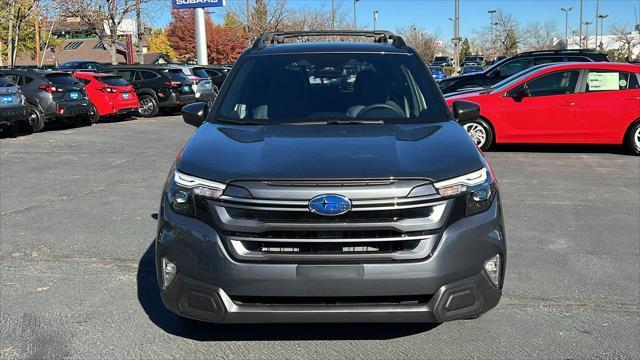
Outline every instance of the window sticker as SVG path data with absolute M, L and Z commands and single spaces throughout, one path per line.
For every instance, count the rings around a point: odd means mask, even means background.
M 609 72 L 605 73 L 589 72 L 587 81 L 589 86 L 589 91 L 602 91 L 619 90 L 619 72 Z

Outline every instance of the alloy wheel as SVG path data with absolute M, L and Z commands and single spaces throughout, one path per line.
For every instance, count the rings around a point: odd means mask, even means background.
M 477 123 L 468 123 L 463 125 L 463 127 L 478 147 L 482 147 L 485 144 L 487 136 L 486 129 L 485 131 L 484 127 Z
M 150 97 L 146 96 L 140 100 L 140 107 L 139 112 L 143 115 L 147 116 L 151 114 L 153 111 L 154 105 L 153 101 Z
M 635 133 L 633 137 L 633 140 L 637 149 L 640 149 L 640 127 L 637 127 Z

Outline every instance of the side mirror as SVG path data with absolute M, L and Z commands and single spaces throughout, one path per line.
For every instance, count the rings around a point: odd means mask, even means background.
M 207 103 L 201 102 L 197 102 L 184 106 L 182 109 L 182 114 L 184 122 L 195 127 L 200 127 L 205 120 L 209 111 Z
M 475 103 L 467 101 L 455 101 L 452 106 L 453 112 L 454 117 L 457 122 L 463 122 L 476 119 L 480 116 L 480 106 Z
M 512 94 L 512 98 L 516 101 L 519 102 L 523 99 L 531 96 L 530 93 L 529 89 L 525 88 L 520 88 Z

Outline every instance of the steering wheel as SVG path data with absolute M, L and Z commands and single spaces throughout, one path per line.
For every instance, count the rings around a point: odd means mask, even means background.
M 357 118 L 363 118 L 365 113 L 370 112 L 376 110 L 390 110 L 397 114 L 401 117 L 405 118 L 405 114 L 399 111 L 399 110 L 392 106 L 387 104 L 381 103 L 376 103 L 378 104 L 373 104 L 365 107 L 357 114 Z

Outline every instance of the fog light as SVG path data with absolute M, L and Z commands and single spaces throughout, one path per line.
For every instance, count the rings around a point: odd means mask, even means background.
M 489 278 L 493 283 L 496 287 L 500 288 L 501 265 L 501 259 L 500 255 L 496 255 L 484 263 L 484 269 Z
M 174 279 L 177 273 L 177 268 L 175 264 L 170 261 L 166 258 L 162 258 L 163 283 L 163 289 L 164 289 L 168 288 Z

